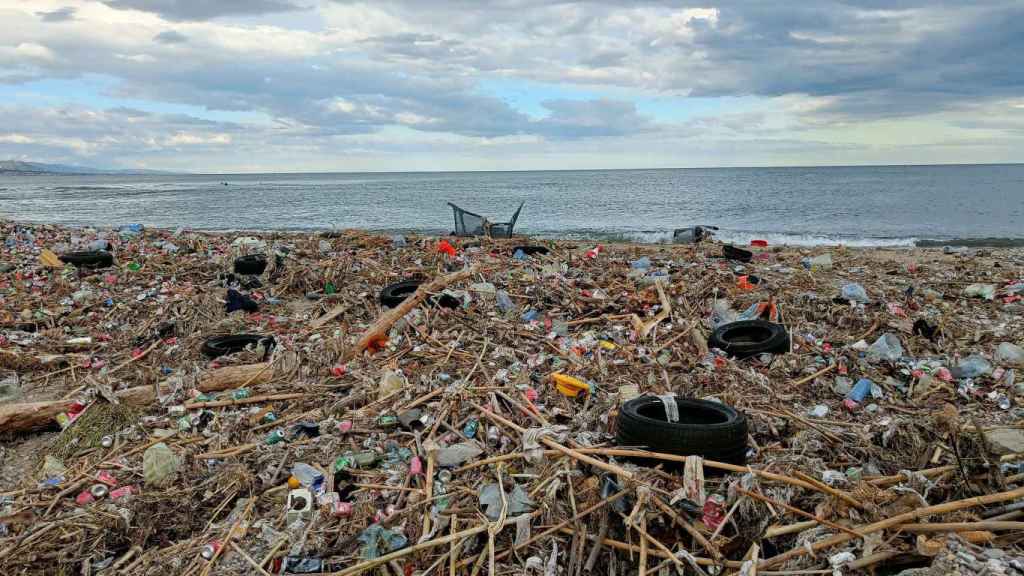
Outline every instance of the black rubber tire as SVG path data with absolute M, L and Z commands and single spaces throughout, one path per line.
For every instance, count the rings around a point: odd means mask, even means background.
M 461 307 L 463 303 L 459 299 L 448 294 L 441 294 L 435 298 L 431 298 L 431 304 L 438 307 L 449 309 L 456 309 Z
M 753 258 L 753 253 L 750 251 L 729 245 L 723 245 L 723 256 L 728 259 L 743 262 L 751 262 Z
M 382 305 L 391 308 L 396 307 L 403 302 L 406 298 L 414 293 L 423 282 L 419 280 L 409 280 L 384 286 L 379 296 L 379 300 Z M 450 309 L 454 309 L 460 307 L 462 303 L 460 300 L 447 294 L 442 294 L 436 297 L 432 297 L 428 300 L 431 305 Z
M 215 336 L 208 339 L 202 344 L 201 352 L 210 359 L 241 351 L 250 345 L 257 347 L 261 341 L 265 341 L 265 349 L 268 354 L 276 343 L 274 336 L 245 334 L 238 334 L 232 335 Z
M 79 251 L 66 253 L 60 256 L 59 259 L 78 268 L 96 269 L 109 267 L 113 265 L 114 261 L 113 256 L 110 252 L 104 251 Z
M 745 320 L 726 324 L 714 330 L 708 340 L 708 347 L 721 349 L 732 357 L 741 359 L 763 353 L 779 354 L 789 352 L 791 344 L 789 334 L 783 325 L 762 320 Z
M 406 298 L 414 293 L 422 283 L 420 280 L 407 280 L 385 286 L 381 291 L 379 296 L 379 300 L 381 304 L 390 308 L 394 308 L 403 302 Z
M 531 245 L 527 245 L 523 246 L 517 246 L 512 249 L 513 256 L 516 252 L 521 250 L 526 256 L 531 256 L 539 254 L 542 255 L 546 255 L 549 253 L 549 249 L 545 246 Z
M 261 254 L 251 254 L 234 259 L 234 273 L 244 275 L 259 275 L 263 273 L 267 265 L 267 259 L 265 255 Z
M 655 396 L 644 396 L 625 403 L 620 410 L 617 428 L 617 444 L 621 446 L 640 447 L 655 452 L 679 455 L 697 455 L 707 459 L 739 465 L 745 465 L 747 451 L 748 425 L 746 416 L 732 407 L 720 403 L 676 396 L 680 417 L 680 422 L 666 422 L 663 402 Z

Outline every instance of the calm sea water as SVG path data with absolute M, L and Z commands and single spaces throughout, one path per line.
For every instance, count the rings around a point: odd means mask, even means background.
M 720 238 L 741 242 L 754 238 L 792 244 L 906 245 L 921 239 L 938 240 L 992 238 L 1024 240 L 1024 165 L 986 165 L 978 166 L 846 167 L 510 172 L 136 176 L 0 176 L 0 218 L 74 225 L 113 226 L 129 223 L 171 228 L 184 227 L 213 230 L 361 228 L 382 231 L 450 232 L 454 224 L 448 200 L 494 220 L 506 220 L 522 200 L 526 202 L 516 232 L 547 237 L 580 238 L 617 238 L 652 241 L 668 238 L 674 228 L 698 224 L 721 226 Z

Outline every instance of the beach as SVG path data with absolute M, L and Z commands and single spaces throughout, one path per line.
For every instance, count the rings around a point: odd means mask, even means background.
M 637 561 L 672 565 L 667 552 L 686 549 L 695 564 L 739 569 L 745 561 L 763 570 L 825 570 L 851 539 L 874 538 L 874 552 L 839 560 L 852 573 L 925 564 L 969 572 L 994 561 L 1008 573 L 1021 561 L 1012 548 L 1022 511 L 999 509 L 1024 497 L 1023 390 L 1014 379 L 1024 326 L 1024 249 L 735 245 L 750 254 L 723 259 L 724 243 L 658 244 L 517 237 L 503 240 L 349 230 L 212 232 L 150 227 L 86 228 L 0 220 L 0 431 L 2 443 L 0 569 L 11 574 L 77 573 L 86 564 L 117 567 L 120 574 L 299 572 L 299 559 L 327 574 L 438 569 L 466 574 L 493 561 L 518 567 L 557 547 L 559 570 L 585 573 L 612 560 L 629 572 Z M 747 424 L 737 462 L 636 452 L 651 447 L 623 444 L 623 406 L 639 395 L 700 399 L 735 408 Z M 766 302 L 788 337 L 786 348 L 741 357 L 708 345 L 719 329 Z M 212 336 L 256 334 L 251 347 L 221 356 L 208 353 Z M 113 261 L 94 270 L 58 260 L 73 251 L 102 249 Z M 380 297 L 384 288 L 409 279 L 421 282 L 392 300 Z M 245 255 L 263 255 L 257 274 L 235 263 Z M 870 392 L 852 401 L 852 387 L 864 379 Z M 304 494 L 316 500 L 306 509 L 293 503 Z M 102 483 L 102 496 L 81 496 Z

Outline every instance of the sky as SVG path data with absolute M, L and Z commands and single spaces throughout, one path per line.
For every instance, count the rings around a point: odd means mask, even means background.
M 759 0 L 635 0 L 574 2 L 527 0 L 0 0 L 0 158 L 106 167 L 212 172 L 487 170 L 1024 162 L 1024 0 L 817 0 L 794 2 Z

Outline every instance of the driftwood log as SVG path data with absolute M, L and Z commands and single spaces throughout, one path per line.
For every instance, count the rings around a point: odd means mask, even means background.
M 374 323 L 364 332 L 355 345 L 343 355 L 342 361 L 346 362 L 358 356 L 374 342 L 384 338 L 389 329 L 398 321 L 427 298 L 430 294 L 440 292 L 453 283 L 470 277 L 478 271 L 478 267 L 474 266 L 448 275 L 438 277 L 425 284 L 421 284 L 414 293 L 405 299 L 397 306 L 381 314 Z
M 74 401 L 70 399 L 9 404 L 0 406 L 0 432 L 19 432 L 54 426 L 56 416 L 69 410 Z M 273 370 L 270 363 L 255 364 L 224 367 L 210 371 L 200 378 L 197 389 L 203 392 L 213 392 L 226 390 L 246 385 L 264 384 L 273 378 Z M 139 386 L 116 391 L 115 395 L 119 401 L 131 406 L 144 406 L 156 400 L 156 391 L 154 386 Z M 168 393 L 172 391 L 169 383 L 160 383 L 160 394 Z

